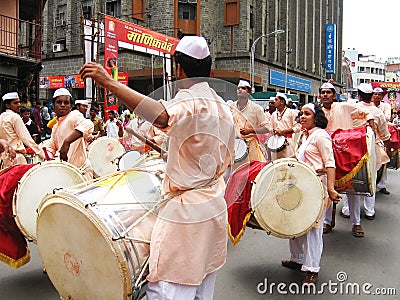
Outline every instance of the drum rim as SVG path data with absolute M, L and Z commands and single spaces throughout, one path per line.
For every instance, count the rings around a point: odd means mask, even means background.
M 276 135 L 274 134 L 267 139 L 266 144 L 267 149 L 271 151 L 272 152 L 279 152 L 283 150 L 286 146 L 287 144 L 287 140 L 285 136 Z M 273 139 L 271 138 L 277 139 L 277 141 L 282 140 L 283 142 L 284 143 L 280 146 L 276 148 L 271 148 L 269 145 L 269 141 Z
M 249 151 L 249 148 L 247 144 L 243 139 L 239 138 L 235 138 L 235 142 L 236 144 L 236 141 L 239 141 L 239 143 L 244 143 L 246 151 L 245 149 L 245 152 L 240 157 L 236 158 L 236 151 L 235 154 L 234 163 L 240 162 L 244 160 L 248 155 Z M 236 149 L 236 145 L 235 145 L 235 149 Z
M 31 176 L 31 174 L 38 172 L 38 169 L 43 169 L 43 167 L 52 167 L 56 166 L 58 167 L 62 165 L 62 168 L 71 170 L 83 181 L 79 182 L 82 183 L 86 181 L 83 175 L 76 166 L 64 161 L 45 161 L 37 164 L 26 172 L 21 178 L 18 182 L 18 186 L 13 195 L 12 204 L 12 208 L 15 221 L 18 227 L 26 239 L 35 243 L 37 242 L 37 236 L 33 236 L 23 225 L 19 216 L 18 211 L 19 206 L 17 200 L 25 184 L 26 179 Z M 43 199 L 38 202 L 39 205 L 36 210 L 38 210 L 38 208 Z M 37 222 L 37 218 L 38 214 L 36 211 L 36 224 Z
M 128 156 L 130 152 L 131 153 L 132 152 L 139 153 L 139 156 L 137 159 L 139 159 L 143 154 L 140 153 L 140 151 L 136 150 L 131 150 L 127 151 L 121 155 L 118 159 L 118 161 L 117 166 L 119 171 L 121 170 L 121 166 L 120 163 L 122 160 L 124 156 Z
M 124 252 L 120 246 L 120 241 L 113 241 L 112 238 L 113 234 L 110 230 L 92 210 L 85 208 L 85 204 L 78 198 L 74 195 L 60 190 L 57 194 L 52 194 L 48 195 L 43 199 L 38 208 L 37 229 L 39 229 L 40 216 L 44 209 L 54 204 L 60 204 L 68 206 L 85 216 L 96 227 L 97 231 L 101 236 L 109 247 L 114 255 L 115 262 L 117 265 L 122 284 L 121 283 L 123 299 L 127 299 L 129 295 L 133 293 L 133 284 L 127 261 L 124 258 Z M 42 261 L 44 261 L 40 249 L 40 243 L 38 243 L 38 248 Z M 48 272 L 51 277 L 51 269 L 46 268 Z M 56 287 L 55 283 L 52 284 Z M 40 239 L 38 234 L 38 240 Z M 38 233 L 41 231 L 37 230 Z
M 255 218 L 259 224 L 267 233 L 280 238 L 292 238 L 300 236 L 304 234 L 309 231 L 312 227 L 316 225 L 321 218 L 323 213 L 325 200 L 325 192 L 321 180 L 315 180 L 316 184 L 320 187 L 321 197 L 321 203 L 318 214 L 314 222 L 309 227 L 298 233 L 294 234 L 285 234 L 277 232 L 276 230 L 270 227 L 261 215 L 258 216 L 257 204 L 254 209 L 253 206 L 255 201 L 254 196 L 255 198 L 256 189 L 251 188 L 251 196 L 250 200 L 253 212 Z M 268 169 L 273 168 L 278 165 L 284 164 L 289 162 L 296 163 L 306 168 L 310 172 L 316 175 L 317 179 L 318 179 L 316 173 L 310 166 L 303 162 L 295 158 L 282 158 L 274 161 L 265 166 L 257 175 L 254 181 L 256 184 L 260 181 L 262 176 L 266 171 Z M 264 168 L 266 170 L 263 172 Z

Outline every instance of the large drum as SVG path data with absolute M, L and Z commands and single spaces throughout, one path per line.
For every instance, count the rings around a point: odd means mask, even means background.
M 74 166 L 66 162 L 47 161 L 35 166 L 26 172 L 19 182 L 18 187 L 13 198 L 13 213 L 15 216 L 15 220 L 17 225 L 25 237 L 30 241 L 36 242 L 36 231 L 37 209 L 40 203 L 46 194 L 54 192 L 54 190 L 69 187 L 75 185 L 82 184 L 85 180 L 81 172 Z
M 303 235 L 320 222 L 324 207 L 324 190 L 321 181 L 313 170 L 303 162 L 290 158 L 282 158 L 270 163 L 262 162 L 252 162 L 241 166 L 230 177 L 225 195 L 228 206 L 228 215 L 231 239 L 236 240 L 241 234 L 237 231 L 232 233 L 233 223 L 242 224 L 246 219 L 248 226 L 264 230 L 269 234 L 281 238 L 293 238 Z M 239 210 L 250 206 L 251 217 L 246 217 L 242 220 L 232 220 L 232 217 L 243 215 Z M 228 197 L 237 197 L 238 202 L 232 203 Z M 251 193 L 246 192 L 246 189 L 251 189 Z M 242 178 L 250 178 L 247 182 Z M 250 180 L 255 176 L 255 180 Z
M 121 156 L 118 160 L 118 171 L 124 171 L 129 170 L 135 167 L 140 162 L 139 160 L 142 156 L 142 155 L 139 151 L 135 150 L 130 150 L 132 151 L 128 151 Z
M 161 197 L 161 175 L 166 172 L 163 160 L 153 160 L 144 164 L 141 169 L 115 173 L 101 178 L 81 190 L 72 189 L 58 192 L 48 196 L 42 201 L 38 211 L 37 231 L 39 252 L 49 277 L 62 299 L 136 299 L 143 294 L 148 270 L 149 245 L 152 231 L 156 219 Z
M 376 165 L 376 151 L 375 136 L 372 129 L 368 126 L 365 128 L 359 128 L 347 130 L 335 131 L 332 135 L 332 140 L 334 151 L 336 166 L 336 177 L 335 186 L 336 190 L 344 193 L 365 195 L 370 196 L 374 195 L 376 190 L 376 178 L 377 174 Z M 366 153 L 360 152 L 362 145 L 366 145 Z M 344 168 L 349 166 L 352 166 L 352 170 L 344 172 Z M 338 178 L 339 173 L 346 174 L 342 178 Z M 358 156 L 361 160 L 357 161 L 353 159 Z
M 89 145 L 88 154 L 88 159 L 92 165 L 95 176 L 99 177 L 103 176 L 117 172 L 118 168 L 118 159 L 124 154 L 125 150 L 122 144 L 116 139 L 108 137 L 100 137 L 93 142 Z

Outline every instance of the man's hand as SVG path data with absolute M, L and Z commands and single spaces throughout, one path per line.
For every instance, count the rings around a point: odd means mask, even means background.
M 329 191 L 328 189 L 328 194 L 330 199 L 336 204 L 338 204 L 341 198 L 340 194 L 335 191 L 337 190 L 331 189 Z
M 15 151 L 9 144 L 6 140 L 0 139 L 0 152 L 4 153 L 4 154 L 8 155 L 9 159 L 11 160 L 15 159 L 16 155 L 16 153 Z
M 70 144 L 69 143 L 64 141 L 64 142 L 61 147 L 59 151 L 60 155 L 60 159 L 63 161 L 69 162 L 68 161 L 68 154 L 67 156 L 70 146 Z
M 79 72 L 79 74 L 83 80 L 88 79 L 86 78 L 91 78 L 96 81 L 96 83 L 103 87 L 104 87 L 107 81 L 113 80 L 111 76 L 104 68 L 101 64 L 94 62 L 89 62 L 85 64 L 84 64 Z

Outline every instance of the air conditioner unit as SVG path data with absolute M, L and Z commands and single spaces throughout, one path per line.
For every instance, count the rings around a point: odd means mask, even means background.
M 58 44 L 53 44 L 53 52 L 60 52 L 64 50 L 64 45 L 62 44 L 56 43 Z

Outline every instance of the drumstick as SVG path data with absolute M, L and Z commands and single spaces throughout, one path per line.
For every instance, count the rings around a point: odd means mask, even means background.
M 332 207 L 332 215 L 331 226 L 332 230 L 335 226 L 335 222 L 336 208 L 336 204 L 337 203 L 333 202 Z
M 136 132 L 131 128 L 129 127 L 125 127 L 125 130 L 130 134 L 131 134 L 137 138 L 141 141 L 143 142 L 161 154 L 165 153 L 167 152 L 153 142 L 149 140 L 145 137 L 141 135 Z

